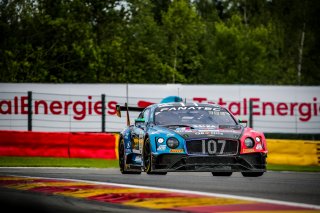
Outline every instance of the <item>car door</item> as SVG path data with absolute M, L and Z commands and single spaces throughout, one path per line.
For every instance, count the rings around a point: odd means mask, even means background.
M 135 122 L 132 133 L 132 152 L 138 154 L 142 154 L 143 146 L 144 141 L 146 133 L 146 126 L 149 120 L 150 110 L 149 108 L 148 108 L 143 111 L 142 111 L 138 117 L 135 121 Z

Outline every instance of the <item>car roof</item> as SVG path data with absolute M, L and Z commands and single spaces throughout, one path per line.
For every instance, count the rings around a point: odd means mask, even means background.
M 194 102 L 190 103 L 178 102 L 171 102 L 169 103 L 164 103 L 154 104 L 150 107 L 154 108 L 171 107 L 208 107 L 221 108 L 225 108 L 220 106 L 221 105 L 206 103 L 192 103 Z

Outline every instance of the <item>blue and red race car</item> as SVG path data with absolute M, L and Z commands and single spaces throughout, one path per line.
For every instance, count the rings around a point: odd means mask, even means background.
M 241 172 L 244 177 L 257 177 L 263 175 L 266 170 L 266 163 L 267 153 L 266 140 L 264 134 L 242 125 L 227 109 L 218 105 L 194 103 L 185 103 L 180 99 L 175 99 L 179 102 L 173 102 L 153 104 L 143 109 L 139 109 L 130 107 L 117 106 L 117 113 L 121 117 L 121 111 L 126 110 L 128 126 L 120 133 L 118 148 L 120 172 L 124 174 L 140 174 L 143 170 L 148 174 L 167 174 L 167 172 L 210 172 L 215 176 L 230 176 L 234 172 Z M 129 125 L 129 110 L 142 110 L 134 125 Z

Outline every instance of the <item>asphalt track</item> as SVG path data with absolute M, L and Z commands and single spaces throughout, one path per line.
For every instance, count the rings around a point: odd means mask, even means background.
M 316 205 L 320 206 L 320 173 L 279 172 L 275 172 L 269 171 L 261 177 L 256 178 L 244 177 L 239 173 L 235 173 L 230 177 L 215 177 L 208 173 L 187 173 L 183 172 L 175 173 L 169 173 L 165 176 L 159 175 L 148 175 L 144 173 L 140 175 L 121 175 L 118 169 L 92 169 L 82 168 L 78 169 L 58 168 L 0 168 L 0 176 L 10 175 L 40 177 L 57 178 L 72 179 L 113 183 L 129 184 L 165 188 L 232 195 L 275 200 L 297 203 Z M 46 197 L 40 195 L 23 192 L 18 193 L 14 190 L 0 188 L 0 201 L 10 209 L 14 209 L 19 202 L 24 208 L 32 208 L 32 203 L 41 200 L 41 205 L 46 206 L 53 212 L 125 212 L 129 211 L 128 207 L 110 206 L 102 205 L 98 203 L 83 201 L 52 196 Z M 138 209 L 134 209 L 140 212 L 148 212 L 148 210 Z M 156 213 L 156 210 L 151 211 Z M 29 210 L 36 212 L 32 209 Z

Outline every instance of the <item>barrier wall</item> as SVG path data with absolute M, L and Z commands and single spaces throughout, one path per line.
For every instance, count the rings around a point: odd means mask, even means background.
M 269 164 L 288 165 L 300 165 L 302 166 L 311 165 L 315 166 L 320 165 L 320 141 L 295 140 L 287 140 L 271 139 L 267 139 L 268 156 L 267 161 Z
M 52 157 L 87 158 L 93 158 L 116 159 L 115 148 L 115 141 L 116 136 L 112 134 L 102 133 L 75 133 L 53 132 L 38 132 L 16 131 L 0 131 L 0 156 L 25 156 Z
M 39 132 L 17 131 L 0 131 L 0 156 L 28 156 L 51 157 L 82 158 L 93 158 L 114 159 L 118 159 L 117 146 L 118 134 L 98 133 L 78 133 L 56 132 Z M 299 165 L 303 166 L 308 165 L 320 165 L 320 141 L 289 140 L 267 139 L 268 156 L 267 161 L 269 164 L 288 165 Z

